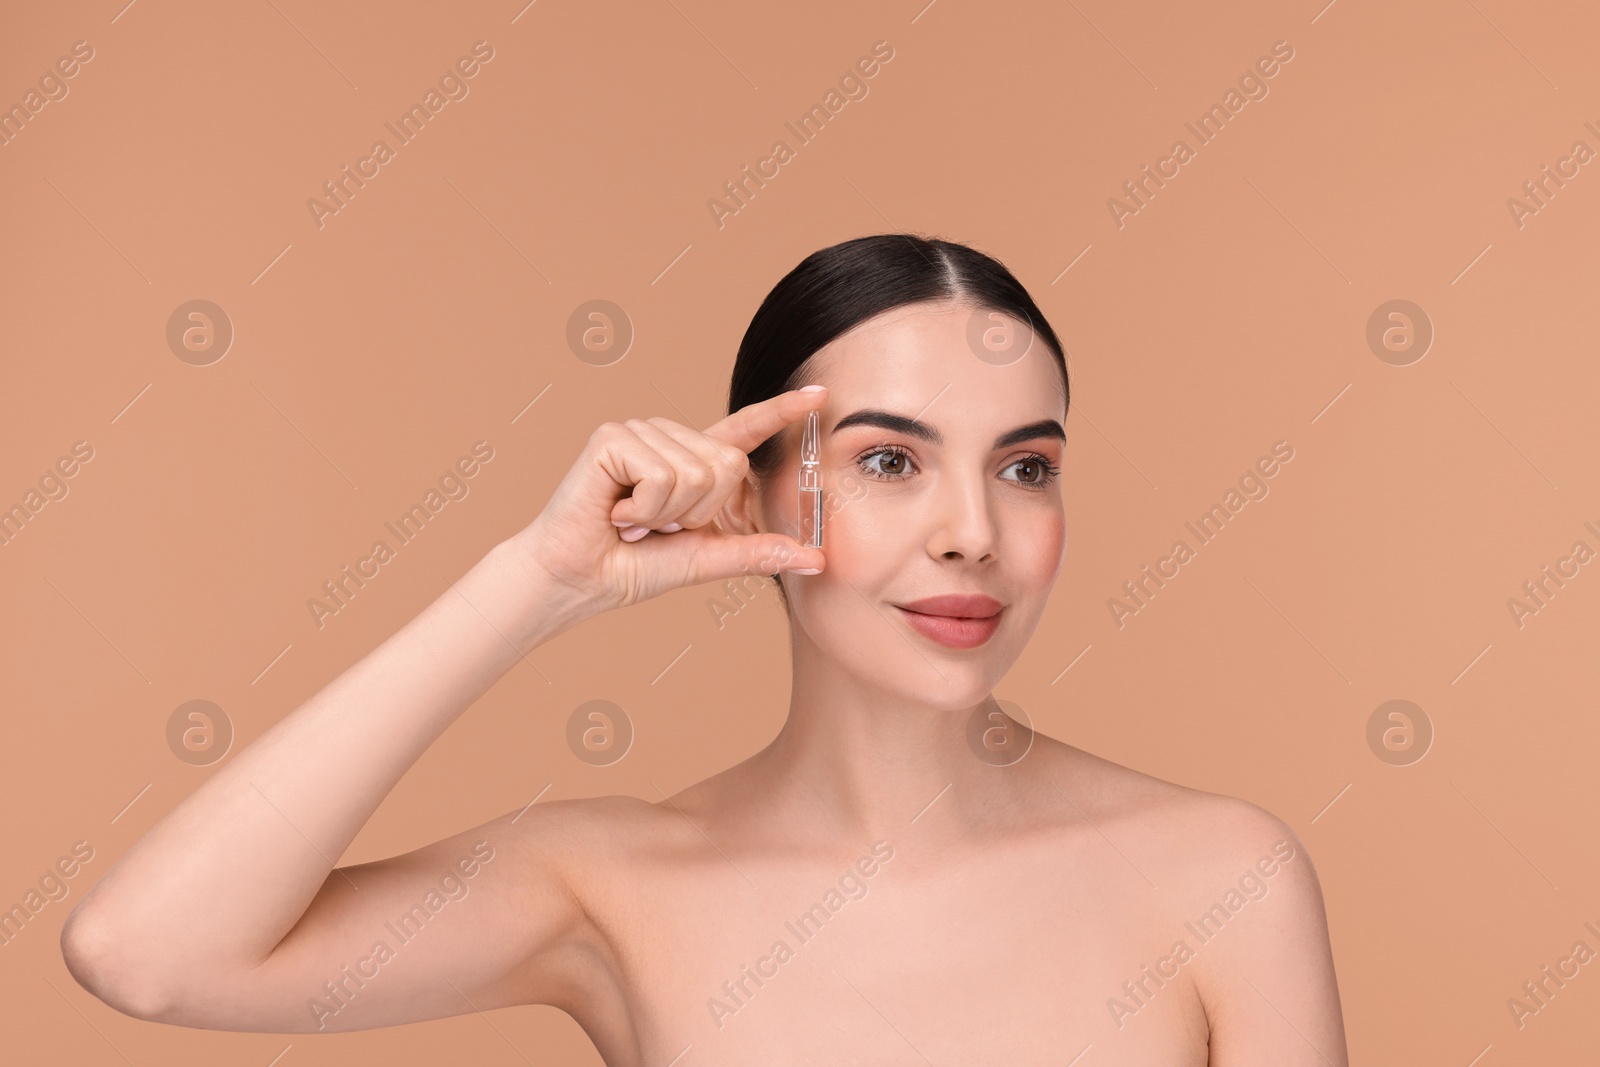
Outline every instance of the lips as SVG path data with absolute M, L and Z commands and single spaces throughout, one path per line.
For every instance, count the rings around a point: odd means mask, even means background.
M 895 605 L 913 629 L 934 641 L 951 648 L 974 648 L 984 643 L 997 631 L 1004 605 L 993 598 L 982 595 L 947 594 L 918 600 L 906 605 Z

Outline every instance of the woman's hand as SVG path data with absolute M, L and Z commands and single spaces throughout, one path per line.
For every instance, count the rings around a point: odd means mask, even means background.
M 746 574 L 824 568 L 824 553 L 781 533 L 727 534 L 712 521 L 747 475 L 749 451 L 827 401 L 824 388 L 792 390 L 734 412 L 703 432 L 663 418 L 602 424 L 596 431 L 537 519 L 514 538 L 522 555 L 593 613 L 635 604 L 676 588 Z

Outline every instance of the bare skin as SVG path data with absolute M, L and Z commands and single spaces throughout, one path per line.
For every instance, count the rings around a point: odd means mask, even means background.
M 1041 345 L 1004 367 L 975 357 L 966 339 L 971 307 L 924 303 L 878 315 L 820 351 L 806 366 L 821 392 L 790 392 L 735 413 L 702 433 L 661 418 L 601 426 L 534 523 L 492 550 L 434 604 L 245 749 L 163 819 L 78 904 L 61 935 L 66 962 L 79 982 L 114 1008 L 141 1018 L 210 1029 L 316 1033 L 366 1029 L 521 1004 L 554 1004 L 581 1023 L 609 1065 L 1053 1063 L 1289 1067 L 1348 1064 L 1320 885 L 1304 846 L 1285 823 L 1253 804 L 1160 781 L 1030 731 L 1002 715 L 991 693 L 1031 638 L 1065 556 L 1066 534 L 1059 480 L 1065 442 L 1047 433 L 994 448 L 1002 433 L 1066 416 L 1058 370 Z M 817 574 L 786 573 L 794 673 L 789 719 L 777 738 L 746 761 L 657 803 L 621 797 L 541 802 L 401 856 L 336 869 L 334 863 L 399 778 L 458 716 L 526 653 L 586 619 L 688 584 L 808 568 Z M 996 633 L 975 648 L 950 648 L 919 633 L 896 606 L 941 593 L 986 593 L 1004 605 Z M 833 494 L 821 551 L 793 541 L 800 425 L 809 409 L 822 412 L 824 482 Z M 1003 766 L 968 744 L 973 716 L 1002 726 L 1026 754 Z M 940 441 L 872 425 L 830 428 L 863 408 L 894 412 L 937 429 Z M 747 452 L 782 431 L 786 464 L 766 486 L 747 480 Z

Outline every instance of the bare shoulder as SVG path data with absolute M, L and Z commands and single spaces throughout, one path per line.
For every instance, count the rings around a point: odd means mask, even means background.
M 613 860 L 637 863 L 649 859 L 652 844 L 660 847 L 669 843 L 674 829 L 660 807 L 637 797 L 622 795 L 604 795 L 595 797 L 541 801 L 496 821 L 504 826 L 516 852 L 530 862 L 552 865 L 570 875 L 580 869 Z
M 1129 844 L 1156 859 L 1174 885 L 1191 882 L 1206 883 L 1242 864 L 1252 865 L 1262 856 L 1280 852 L 1304 858 L 1305 850 L 1294 830 L 1282 819 L 1257 804 L 1232 796 L 1204 791 L 1153 776 L 1040 735 L 1053 786 L 1076 808 L 1078 814 L 1102 829 L 1115 828 Z
M 657 803 L 625 794 L 537 802 L 518 813 L 508 813 L 496 822 L 508 828 L 513 850 L 529 882 L 536 883 L 547 872 L 558 876 L 567 895 L 579 907 L 591 926 L 641 882 L 678 865 L 704 848 L 704 839 L 669 802 Z
M 1155 886 L 1153 922 L 1170 934 L 1170 953 L 1161 960 L 1162 975 L 1188 974 L 1204 1008 L 1209 1034 L 1210 1062 L 1218 1067 L 1296 1064 L 1339 1067 L 1348 1061 L 1322 886 L 1305 844 L 1285 819 L 1253 802 L 1167 782 L 1064 745 L 1065 753 L 1047 747 L 1059 789 Z
M 1186 935 L 1192 935 L 1191 974 L 1208 1018 L 1212 1064 L 1218 1067 L 1254 1067 L 1259 1064 L 1344 1067 L 1349 1062 L 1326 907 L 1321 882 L 1306 845 L 1284 820 L 1257 805 L 1231 797 L 1217 797 L 1204 806 L 1196 825 L 1210 828 L 1207 845 L 1193 854 L 1191 873 L 1172 900 L 1184 917 Z

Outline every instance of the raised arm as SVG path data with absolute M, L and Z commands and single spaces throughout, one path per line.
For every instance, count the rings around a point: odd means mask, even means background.
M 272 1032 L 362 1029 L 517 1003 L 553 1003 L 596 976 L 571 970 L 605 954 L 571 950 L 592 930 L 570 858 L 581 853 L 579 822 L 562 818 L 563 805 L 539 805 L 399 856 L 342 869 L 334 864 L 394 784 L 453 721 L 528 651 L 585 618 L 683 586 L 750 573 L 824 566 L 823 554 L 780 533 L 727 534 L 711 521 L 747 476 L 747 452 L 823 402 L 824 394 L 794 391 L 742 408 L 703 433 L 662 419 L 608 423 L 597 429 L 537 520 L 489 553 L 413 620 L 244 749 L 162 819 L 81 900 L 62 929 L 62 953 L 73 976 L 99 998 L 129 1015 L 187 1026 Z
M 573 595 L 539 574 L 509 541 L 495 548 L 408 624 L 233 758 L 149 831 L 74 909 L 62 933 L 62 949 L 73 976 L 101 999 L 129 1015 L 184 1025 L 267 1031 L 338 1029 L 358 1017 L 374 1025 L 472 1010 L 447 986 L 417 991 L 397 977 L 432 968 L 480 988 L 510 972 L 507 953 L 483 950 L 500 944 L 524 955 L 572 930 L 580 918 L 555 871 L 528 854 L 533 818 L 497 821 L 404 855 L 336 871 L 333 866 L 377 806 L 426 748 L 522 655 L 582 618 Z M 351 1009 L 319 1022 L 306 1004 L 372 952 L 380 940 L 406 957 L 351 998 Z M 450 937 L 420 935 L 402 948 L 388 928 L 431 892 L 448 903 L 437 912 Z M 520 884 L 520 900 L 504 890 Z

